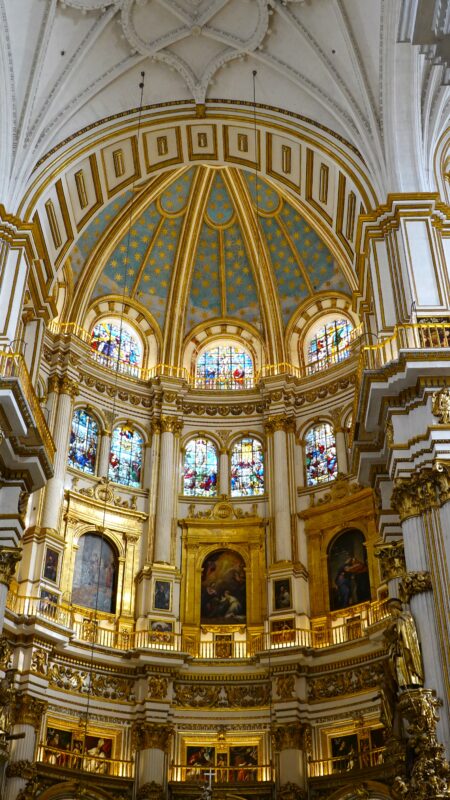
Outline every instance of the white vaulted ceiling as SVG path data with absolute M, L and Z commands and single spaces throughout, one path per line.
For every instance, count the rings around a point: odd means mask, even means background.
M 145 70 L 144 105 L 181 101 L 201 104 L 216 100 L 253 101 L 252 71 L 256 69 L 256 101 L 310 118 L 338 133 L 359 149 L 381 197 L 388 191 L 432 190 L 431 153 L 448 120 L 448 87 L 442 85 L 443 68 L 420 54 L 420 47 L 397 42 L 402 22 L 413 3 L 405 0 L 191 0 L 0 0 L 0 136 L 0 199 L 11 212 L 16 209 L 36 162 L 50 149 L 79 130 L 109 116 L 125 112 L 139 105 L 139 70 Z

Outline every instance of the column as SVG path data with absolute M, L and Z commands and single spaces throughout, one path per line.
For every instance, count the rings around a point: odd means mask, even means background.
M 269 466 L 273 501 L 273 516 L 275 535 L 275 558 L 276 562 L 286 561 L 291 563 L 292 559 L 291 514 L 290 503 L 287 434 L 288 428 L 292 426 L 292 422 L 284 413 L 269 418 L 265 426 L 267 434 L 273 436 L 272 462 Z
M 166 782 L 167 762 L 167 757 L 173 732 L 172 726 L 143 721 L 134 724 L 132 731 L 132 748 L 136 750 L 136 778 L 137 788 L 142 791 L 143 786 L 152 790 L 151 797 L 155 800 L 163 800 Z
M 424 686 L 435 691 L 444 704 L 437 727 L 439 738 L 450 752 L 449 704 L 447 686 L 448 677 L 445 662 L 444 648 L 441 649 L 441 634 L 438 623 L 438 613 L 430 573 L 429 548 L 429 524 L 432 510 L 437 501 L 435 487 L 431 478 L 431 470 L 425 470 L 420 474 L 396 480 L 392 497 L 392 505 L 399 514 L 402 525 L 406 568 L 407 571 L 400 586 L 401 600 L 409 603 L 417 628 L 420 641 L 424 668 Z
M 293 722 L 285 725 L 276 727 L 273 733 L 273 742 L 274 750 L 278 753 L 279 767 L 279 789 L 288 783 L 298 787 L 300 797 L 306 788 L 306 766 L 305 751 L 310 749 L 310 742 L 311 734 L 309 725 L 297 722 Z
M 111 430 L 105 427 L 101 432 L 100 446 L 99 453 L 97 474 L 101 477 L 108 477 L 109 462 L 111 446 Z
M 339 473 L 347 474 L 348 470 L 348 456 L 345 431 L 341 423 L 341 409 L 338 408 L 333 410 L 332 414 L 333 424 L 336 446 L 336 453 L 338 469 Z
M 182 428 L 182 421 L 174 416 L 163 416 L 161 420 L 161 436 L 157 499 L 155 529 L 154 560 L 160 563 L 170 563 L 172 530 L 174 514 L 174 485 L 177 481 L 177 466 L 175 462 L 174 453 L 176 444 L 175 437 L 180 435 Z
M 69 376 L 63 376 L 59 383 L 59 392 L 53 436 L 56 448 L 54 467 L 54 476 L 47 482 L 41 517 L 41 527 L 58 530 L 64 489 L 64 481 L 67 463 L 67 456 L 73 411 L 73 404 L 79 387 Z
M 5 610 L 9 585 L 14 575 L 17 564 L 21 557 L 21 552 L 19 548 L 4 548 L 2 547 L 0 551 L 0 633 L 2 632 L 4 623 Z
M 230 491 L 229 461 L 228 449 L 224 448 L 220 450 L 219 465 L 219 495 L 224 495 L 228 496 Z
M 13 739 L 11 743 L 11 752 L 6 774 L 8 778 L 5 790 L 5 800 L 15 800 L 18 794 L 32 777 L 30 769 L 35 757 L 36 737 L 41 725 L 42 720 L 48 704 L 44 701 L 21 692 L 16 695 L 12 705 L 13 734 L 25 734 L 24 738 Z

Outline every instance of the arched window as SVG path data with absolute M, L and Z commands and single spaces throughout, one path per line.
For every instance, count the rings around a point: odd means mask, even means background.
M 254 378 L 254 367 L 252 358 L 244 348 L 230 343 L 225 343 L 212 346 L 202 351 L 197 360 L 196 369 L 196 386 L 200 388 L 217 389 L 245 389 L 253 386 Z
M 94 326 L 91 336 L 91 346 L 93 357 L 102 365 L 133 375 L 138 375 L 142 364 L 142 345 L 134 329 L 125 321 L 118 319 L 103 319 Z
M 95 474 L 98 439 L 98 425 L 95 419 L 84 409 L 76 409 L 72 419 L 68 459 L 68 466 L 90 474 Z
M 307 369 L 309 374 L 313 373 L 326 367 L 339 362 L 347 358 L 350 352 L 349 346 L 351 341 L 351 335 L 353 327 L 349 320 L 344 318 L 340 319 L 334 319 L 321 323 L 319 327 L 315 327 L 313 333 L 308 340 L 307 353 Z
M 359 530 L 351 529 L 340 534 L 331 544 L 328 554 L 328 570 L 330 594 L 330 609 L 335 610 L 371 600 L 370 584 L 367 561 L 367 554 L 364 535 Z
M 117 483 L 134 487 L 139 487 L 141 482 L 143 439 L 141 435 L 133 428 L 127 425 L 123 425 L 114 429 L 112 434 L 108 476 L 111 481 Z
M 204 496 L 215 496 L 217 492 L 217 451 L 215 446 L 210 440 L 203 438 L 196 438 L 189 441 L 186 447 L 184 461 L 183 494 L 187 495 Z
M 231 496 L 262 495 L 264 492 L 264 461 L 262 445 L 259 440 L 249 437 L 245 437 L 237 442 L 232 451 L 231 458 Z
M 314 486 L 318 484 L 332 480 L 336 477 L 338 468 L 336 454 L 336 446 L 334 432 L 331 425 L 327 423 L 321 423 L 310 428 L 306 434 L 306 464 L 307 482 L 308 486 Z
M 117 575 L 118 559 L 114 548 L 106 539 L 96 533 L 86 533 L 80 538 L 76 555 L 72 591 L 72 603 L 114 614 L 116 603 Z

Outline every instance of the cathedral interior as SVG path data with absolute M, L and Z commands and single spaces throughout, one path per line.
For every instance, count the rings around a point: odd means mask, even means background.
M 450 127 L 450 0 L 0 0 L 0 800 L 430 800 L 450 797 Z

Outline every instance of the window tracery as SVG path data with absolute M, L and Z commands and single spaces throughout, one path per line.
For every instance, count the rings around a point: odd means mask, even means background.
M 89 474 L 95 474 L 99 429 L 96 420 L 88 413 L 86 409 L 76 409 L 73 415 L 70 437 L 68 459 L 68 466 Z
M 322 423 L 310 427 L 305 436 L 306 442 L 306 463 L 307 485 L 312 486 L 332 480 L 336 477 L 338 471 L 335 436 L 332 426 L 328 423 Z
M 183 482 L 183 492 L 186 495 L 201 496 L 216 496 L 217 492 L 217 475 L 218 465 L 217 450 L 212 441 L 202 437 L 198 437 L 189 441 L 186 446 L 184 459 Z
M 95 324 L 91 336 L 91 348 L 93 357 L 102 365 L 129 374 L 138 375 L 142 364 L 142 345 L 133 328 L 124 321 L 119 319 L 103 319 Z
M 111 481 L 124 485 L 135 487 L 139 487 L 141 483 L 142 460 L 143 444 L 143 438 L 138 431 L 128 425 L 124 425 L 115 428 L 112 434 L 108 476 Z
M 260 495 L 264 494 L 264 456 L 261 442 L 257 439 L 250 437 L 244 437 L 236 443 L 232 451 L 231 458 L 231 496 Z
M 254 383 L 254 367 L 252 358 L 244 348 L 228 343 L 222 343 L 209 347 L 202 351 L 197 360 L 195 381 L 197 388 L 214 389 L 243 389 L 252 387 Z
M 343 360 L 349 356 L 350 352 L 350 346 L 353 327 L 351 323 L 348 319 L 343 318 L 341 319 L 331 319 L 325 322 L 315 329 L 313 335 L 309 338 L 307 348 L 307 372 L 311 374 Z

